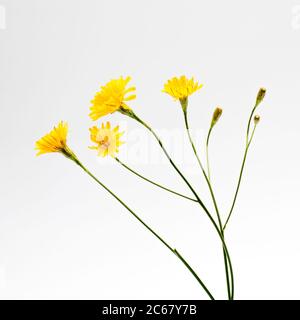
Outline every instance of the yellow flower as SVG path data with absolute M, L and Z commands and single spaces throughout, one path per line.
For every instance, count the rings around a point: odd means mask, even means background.
M 188 79 L 187 80 L 186 76 L 181 76 L 180 78 L 174 77 L 166 82 L 164 85 L 163 93 L 164 92 L 168 94 L 175 99 L 180 101 L 182 105 L 187 104 L 187 100 L 188 96 L 189 96 L 201 88 L 202 88 L 203 84 L 197 84 L 199 83 L 194 81 L 194 78 Z M 186 106 L 182 106 L 185 107 L 186 109 Z
M 46 154 L 44 153 L 60 152 L 64 154 L 65 156 L 69 157 L 73 157 L 74 155 L 72 151 L 68 148 L 67 144 L 68 124 L 65 122 L 61 121 L 57 126 L 53 128 L 50 132 L 37 141 L 35 145 L 35 149 L 38 150 L 38 151 L 37 155 Z
M 121 77 L 118 79 L 114 79 L 110 81 L 104 86 L 102 86 L 100 91 L 96 93 L 95 98 L 90 102 L 92 103 L 90 116 L 92 120 L 96 120 L 103 116 L 107 115 L 116 111 L 131 111 L 126 102 L 132 100 L 136 98 L 135 94 L 128 95 L 128 93 L 133 92 L 137 89 L 134 87 L 125 88 L 131 79 L 129 76 L 125 78 Z
M 114 155 L 119 152 L 119 146 L 123 144 L 125 142 L 120 141 L 120 138 L 123 134 L 123 132 L 119 132 L 119 126 L 117 126 L 113 129 L 111 129 L 111 125 L 109 121 L 108 123 L 107 121 L 106 126 L 103 122 L 100 128 L 99 128 L 95 126 L 91 128 L 90 129 L 90 137 L 93 142 L 97 144 L 96 146 L 89 147 L 98 151 L 98 155 L 104 157 L 108 155 L 112 156 L 112 157 L 116 156 Z

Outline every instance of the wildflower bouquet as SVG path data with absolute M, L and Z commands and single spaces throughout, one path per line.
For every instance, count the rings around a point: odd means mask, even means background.
M 136 98 L 135 92 L 136 88 L 128 85 L 130 81 L 130 77 L 111 80 L 106 85 L 102 86 L 91 102 L 90 113 L 90 118 L 94 121 L 117 111 L 136 121 L 153 135 L 162 151 L 169 161 L 171 165 L 190 190 L 194 197 L 187 196 L 159 184 L 145 177 L 131 168 L 117 157 L 119 147 L 123 144 L 122 137 L 123 132 L 120 132 L 119 126 L 112 127 L 109 121 L 98 126 L 90 127 L 90 138 L 93 144 L 90 149 L 97 151 L 98 155 L 103 157 L 110 156 L 130 172 L 156 186 L 199 205 L 200 209 L 208 218 L 219 238 L 224 260 L 224 266 L 227 290 L 227 296 L 229 300 L 234 300 L 234 274 L 230 255 L 225 236 L 225 230 L 231 218 L 237 198 L 248 152 L 257 126 L 260 120 L 259 116 L 254 113 L 264 98 L 266 91 L 263 87 L 258 93 L 247 124 L 245 150 L 238 180 L 230 210 L 226 216 L 221 216 L 210 178 L 209 153 L 209 141 L 214 127 L 222 114 L 222 109 L 218 107 L 214 110 L 206 139 L 206 165 L 203 164 L 198 154 L 189 128 L 188 113 L 188 103 L 189 96 L 201 89 L 202 85 L 197 82 L 192 78 L 188 80 L 184 75 L 179 78 L 175 77 L 165 83 L 163 91 L 179 102 L 182 108 L 184 124 L 192 149 L 208 187 L 213 204 L 215 213 L 211 213 L 189 181 L 176 165 L 156 132 L 130 108 L 129 102 Z M 36 142 L 37 155 L 56 152 L 61 154 L 75 163 L 112 196 L 173 254 L 180 260 L 207 294 L 210 299 L 214 301 L 214 295 L 198 274 L 194 270 L 180 252 L 174 248 L 161 236 L 146 223 L 121 199 L 85 167 L 67 144 L 68 126 L 66 122 L 61 121 L 53 130 Z

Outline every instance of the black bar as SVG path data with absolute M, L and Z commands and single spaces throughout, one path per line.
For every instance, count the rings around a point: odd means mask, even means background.
M 99 301 L 95 300 L 40 300 L 36 301 L 32 300 L 2 300 L 0 303 L 0 315 L 1 319 L 37 319 L 41 320 L 48 319 L 62 319 L 66 320 L 71 319 L 93 320 L 106 319 L 163 319 L 211 319 L 218 316 L 231 316 L 236 315 L 241 317 L 241 319 L 251 317 L 255 319 L 262 316 L 269 317 L 273 316 L 280 319 L 295 318 L 299 318 L 299 301 L 209 301 L 187 300 L 103 300 Z

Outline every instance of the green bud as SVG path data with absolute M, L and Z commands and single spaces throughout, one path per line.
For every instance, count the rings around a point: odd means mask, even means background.
M 260 116 L 259 115 L 255 115 L 254 118 L 254 124 L 257 125 L 258 124 L 260 120 Z
M 214 110 L 214 111 L 211 122 L 211 127 L 213 127 L 217 122 L 218 121 L 222 114 L 222 109 L 218 107 Z
M 257 95 L 256 101 L 256 105 L 260 104 L 264 98 L 266 93 L 266 89 L 264 88 L 260 88 L 260 89 Z

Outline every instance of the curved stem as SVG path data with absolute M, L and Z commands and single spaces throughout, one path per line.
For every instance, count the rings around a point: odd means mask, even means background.
M 199 156 L 198 155 L 197 151 L 190 133 L 187 115 L 187 111 L 183 111 L 184 115 L 185 125 L 189 139 L 191 145 L 194 153 L 207 183 L 213 202 L 215 210 L 217 215 L 219 227 L 220 228 L 223 239 L 225 242 L 224 238 L 222 222 L 217 204 L 216 200 L 210 181 L 205 171 Z M 223 246 L 223 253 L 225 272 L 228 297 L 231 301 L 233 299 L 234 295 L 234 285 L 233 272 L 231 268 L 231 285 L 230 287 L 229 271 L 228 273 L 227 255 L 225 250 Z M 207 144 L 208 144 L 209 138 L 211 131 L 212 128 L 210 128 L 207 140 Z
M 225 223 L 223 227 L 223 233 L 230 219 L 236 202 L 238 193 L 239 191 L 243 173 L 247 156 L 249 148 L 253 138 L 256 128 L 256 123 L 251 134 L 250 140 L 249 141 L 249 136 L 247 133 L 247 143 L 244 154 L 240 171 L 237 185 L 233 201 L 227 218 Z M 252 115 L 250 118 L 251 119 Z
M 214 126 L 211 126 L 208 132 L 207 138 L 206 141 L 206 156 L 207 168 L 207 172 L 208 180 L 211 181 L 210 172 L 209 155 L 209 150 L 208 152 L 209 146 L 209 140 L 213 127 Z
M 177 192 L 172 190 L 157 183 L 145 177 L 137 172 L 131 168 L 129 167 L 119 159 L 116 156 L 115 160 L 119 163 L 125 168 L 137 176 L 146 181 L 160 188 L 176 195 L 192 201 L 194 202 L 198 202 L 197 200 L 189 197 Z
M 258 124 L 255 124 L 253 129 L 252 132 L 249 142 L 248 146 L 249 144 L 248 149 L 251 143 L 256 129 L 257 125 Z
M 206 141 L 206 154 L 207 168 L 207 172 L 209 184 L 211 184 L 210 168 L 209 159 L 209 141 L 213 126 L 210 126 L 210 129 L 209 129 Z M 226 281 L 227 291 L 229 299 L 234 294 L 234 290 L 233 292 L 232 295 L 230 290 L 229 275 L 228 264 L 224 249 L 223 250 L 223 256 L 225 271 L 226 277 Z M 219 214 L 219 212 L 217 206 L 215 206 L 217 214 Z M 225 239 L 225 236 L 223 232 L 223 236 Z M 234 284 L 233 286 L 233 291 L 234 289 Z M 220 218 L 219 223 L 221 220 Z M 215 198 L 213 197 L 212 197 L 213 199 Z
M 256 103 L 253 108 L 250 114 L 250 116 L 248 120 L 246 135 L 246 146 L 247 146 L 249 142 L 248 139 L 249 141 L 249 136 L 251 121 L 255 111 L 258 105 L 257 103 Z
M 148 230 L 167 248 L 174 254 L 178 257 L 191 273 L 195 278 L 207 294 L 211 300 L 215 300 L 213 296 L 203 282 L 192 268 L 187 262 L 179 253 L 176 249 L 174 249 L 160 236 L 141 219 L 135 212 L 131 209 L 114 193 L 99 180 L 76 158 L 72 158 L 73 161 L 79 166 L 93 179 L 102 187 L 108 192 L 120 203 Z
M 198 155 L 196 148 L 193 141 L 190 133 L 188 121 L 187 116 L 187 112 L 184 112 L 185 127 L 188 135 L 189 140 L 193 150 L 194 154 L 195 155 L 199 165 L 207 183 L 213 202 L 216 212 L 218 220 L 219 225 L 222 231 L 222 223 L 217 204 L 212 187 L 208 177 L 205 171 L 199 156 Z
M 210 126 L 210 129 L 209 129 L 206 141 L 206 154 L 207 168 L 207 172 L 209 183 L 211 184 L 210 168 L 209 159 L 209 141 L 213 126 Z M 225 269 L 226 278 L 226 282 L 228 297 L 231 297 L 230 287 L 229 278 L 227 257 L 226 256 L 224 250 L 223 251 L 223 257 Z M 225 238 L 224 231 L 223 233 L 223 237 Z
M 157 141 L 161 148 L 164 153 L 173 167 L 187 185 L 194 195 L 200 205 L 208 217 L 216 231 L 223 245 L 224 250 L 227 257 L 231 276 L 233 283 L 233 270 L 230 256 L 223 235 L 222 228 L 219 229 L 219 228 L 215 221 L 206 207 L 194 189 L 189 182 L 181 172 L 175 164 L 169 155 L 162 142 L 158 136 L 149 125 L 148 125 L 134 114 L 133 118 L 139 122 L 141 124 L 147 129 L 148 129 Z M 233 300 L 233 296 L 232 294 L 232 298 Z

